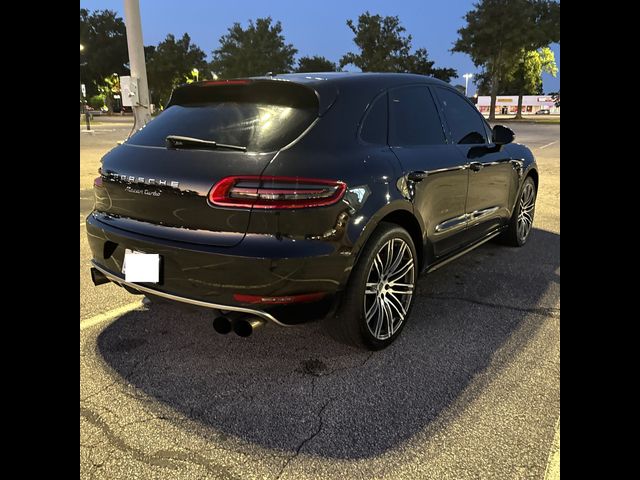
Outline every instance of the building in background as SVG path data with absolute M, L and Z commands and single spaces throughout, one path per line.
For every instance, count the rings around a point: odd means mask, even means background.
M 551 95 L 525 95 L 523 98 L 523 115 L 534 114 L 541 110 L 548 110 L 550 114 L 560 114 L 560 108 L 555 106 L 556 105 Z M 517 113 L 518 99 L 517 95 L 511 96 L 497 96 L 496 101 L 495 114 L 509 115 Z M 488 115 L 490 110 L 491 96 L 478 96 L 476 106 L 481 113 Z

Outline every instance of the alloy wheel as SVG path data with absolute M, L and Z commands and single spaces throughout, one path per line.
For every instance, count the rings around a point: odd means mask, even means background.
M 406 318 L 413 294 L 415 281 L 415 263 L 412 251 L 408 244 L 401 238 L 394 238 L 389 240 L 379 249 L 370 268 L 365 287 L 364 302 L 365 322 L 370 333 L 378 340 L 385 340 L 391 337 L 400 327 Z
M 524 186 L 520 201 L 519 210 L 517 221 L 517 232 L 520 240 L 523 244 L 529 234 L 532 227 L 535 204 L 535 189 L 532 182 L 527 182 Z

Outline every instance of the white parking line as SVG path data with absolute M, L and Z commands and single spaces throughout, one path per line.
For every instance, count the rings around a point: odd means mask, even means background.
M 552 142 L 543 146 L 539 147 L 539 149 L 543 149 L 554 144 L 558 142 L 559 141 L 555 141 L 553 142 Z
M 560 480 L 560 418 L 558 418 L 555 429 L 555 432 L 553 442 L 549 452 L 547 466 L 545 471 L 544 480 Z
M 80 324 L 80 329 L 81 331 L 85 329 L 96 325 L 102 322 L 109 320 L 133 310 L 142 306 L 143 305 L 141 301 L 137 301 L 109 311 L 81 321 Z

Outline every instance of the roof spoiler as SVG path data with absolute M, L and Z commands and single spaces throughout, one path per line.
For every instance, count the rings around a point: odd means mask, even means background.
M 338 94 L 338 88 L 334 85 L 323 84 L 311 86 L 300 83 L 274 77 L 272 78 L 216 80 L 196 82 L 179 86 L 174 89 L 166 108 L 176 104 L 183 104 L 222 100 L 238 99 L 249 100 L 253 97 L 257 100 L 265 97 L 274 102 L 299 106 L 306 106 L 317 105 L 319 117 L 325 114 L 336 101 Z

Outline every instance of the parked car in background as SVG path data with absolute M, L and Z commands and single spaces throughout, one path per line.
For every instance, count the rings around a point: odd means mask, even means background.
M 550 110 L 548 109 L 540 109 L 534 114 L 539 115 L 544 115 L 544 114 L 548 115 L 550 114 Z
M 306 312 L 322 311 L 328 332 L 340 341 L 374 350 L 388 346 L 398 337 L 409 319 L 416 295 L 417 279 L 495 237 L 514 247 L 524 246 L 532 229 L 539 174 L 531 150 L 513 142 L 514 132 L 501 125 L 491 128 L 472 103 L 447 83 L 421 75 L 382 73 L 316 73 L 269 76 L 193 83 L 176 88 L 164 112 L 103 157 L 100 173 L 94 184 L 95 208 L 85 221 L 93 259 L 91 273 L 95 285 L 114 281 L 129 291 L 210 308 L 217 312 L 212 322 L 217 332 L 247 336 L 264 323 L 287 326 L 309 318 Z

